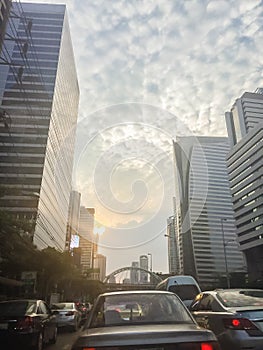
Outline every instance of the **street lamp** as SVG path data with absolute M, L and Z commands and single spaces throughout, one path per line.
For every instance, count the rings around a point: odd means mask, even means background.
M 227 258 L 226 251 L 226 247 L 229 242 L 233 240 L 230 240 L 226 242 L 225 239 L 225 235 L 223 222 L 228 220 L 224 218 L 222 218 L 220 219 L 221 223 L 221 227 L 223 242 L 223 248 L 225 264 L 225 268 L 227 284 L 227 287 L 229 290 L 230 286 L 230 280 L 228 268 Z
M 147 255 L 150 256 L 150 270 L 152 273 L 152 253 L 148 253 Z

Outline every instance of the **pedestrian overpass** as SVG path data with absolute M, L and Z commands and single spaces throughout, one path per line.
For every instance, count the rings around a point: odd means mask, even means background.
M 162 279 L 158 275 L 151 271 L 138 267 L 132 266 L 127 267 L 123 267 L 114 271 L 110 274 L 106 276 L 103 282 L 105 286 L 106 291 L 127 290 L 136 290 L 155 289 L 155 287 Z

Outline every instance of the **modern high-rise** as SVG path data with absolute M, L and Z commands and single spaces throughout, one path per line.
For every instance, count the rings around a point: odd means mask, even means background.
M 67 231 L 66 240 L 65 250 L 70 250 L 71 246 L 75 247 L 76 245 L 74 241 L 75 238 L 79 236 L 79 231 L 78 233 L 79 227 L 80 207 L 80 203 L 81 195 L 79 192 L 75 191 L 71 191 L 70 196 L 69 208 L 68 219 Z
M 71 186 L 76 126 L 77 121 L 79 97 L 79 90 L 69 26 L 65 5 L 26 3 L 18 1 L 12 3 L 11 15 L 7 24 L 3 48 L 1 54 L 5 60 L 5 64 L 0 65 L 0 112 L 5 118 L 0 121 L 1 134 L 0 143 L 0 157 L 1 161 L 0 176 L 0 185 L 5 194 L 0 200 L 0 209 L 6 210 L 23 219 L 32 220 L 33 228 L 28 234 L 39 249 L 49 246 L 55 247 L 61 251 L 65 249 L 68 213 Z
M 263 270 L 263 164 L 263 89 L 259 88 L 254 92 L 246 92 L 239 98 L 235 102 L 230 111 L 225 113 L 227 129 L 230 141 L 231 148 L 227 158 L 227 164 L 229 175 L 230 186 L 237 229 L 237 240 L 239 243 L 241 251 L 245 254 L 247 262 L 248 276 L 250 282 L 262 282 Z
M 95 259 L 94 265 L 95 269 L 98 269 L 98 279 L 103 282 L 106 276 L 106 256 L 105 256 L 101 254 L 96 254 Z
M 130 274 L 130 278 L 131 284 L 138 284 L 139 282 L 139 269 L 138 271 L 139 266 L 139 262 L 135 261 L 131 263 L 133 264 L 131 265 L 133 269 L 131 270 Z
M 5 35 L 6 28 L 6 24 L 8 20 L 9 16 L 9 13 L 11 5 L 11 0 L 0 0 L 0 54 L 1 52 L 2 46 Z
M 179 255 L 177 238 L 176 231 L 176 216 L 175 215 L 171 216 L 167 219 L 167 232 L 165 236 L 167 237 L 168 243 L 168 262 L 169 272 L 171 275 L 175 275 L 180 274 L 179 261 Z
M 79 233 L 79 246 L 81 253 L 81 269 L 82 273 L 91 276 L 94 265 L 94 260 L 97 253 L 97 243 L 96 238 L 98 237 L 94 235 L 94 220 L 95 208 L 87 208 L 81 205 L 80 210 Z
M 145 269 L 143 270 L 148 270 L 148 256 L 146 255 L 141 255 L 139 259 L 140 264 L 140 268 Z M 140 283 L 147 283 L 148 281 L 148 273 L 143 271 L 140 271 Z
M 245 261 L 236 241 L 236 232 L 225 158 L 229 150 L 228 139 L 223 137 L 178 137 L 174 143 L 176 195 L 175 201 L 176 231 L 179 248 L 179 266 L 181 274 L 193 275 L 204 289 L 218 286 L 220 278 L 227 278 L 228 274 L 235 272 L 241 272 L 245 270 Z

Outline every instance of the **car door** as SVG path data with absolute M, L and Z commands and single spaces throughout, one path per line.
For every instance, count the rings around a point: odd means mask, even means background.
M 51 312 L 51 311 L 45 302 L 41 301 L 39 303 L 38 310 L 41 320 L 42 327 L 43 331 L 43 338 L 45 343 L 48 343 L 50 339 L 52 339 L 53 334 L 54 332 L 55 322 L 55 318 Z

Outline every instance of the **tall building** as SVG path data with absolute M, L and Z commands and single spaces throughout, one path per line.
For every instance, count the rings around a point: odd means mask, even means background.
M 12 13 L 7 24 L 3 48 L 1 54 L 5 59 L 6 63 L 0 66 L 0 111 L 5 117 L 0 124 L 1 131 L 0 146 L 1 167 L 0 172 L 0 185 L 6 194 L 0 198 L 0 209 L 7 210 L 24 219 L 32 220 L 33 226 L 32 232 L 27 233 L 39 249 L 52 246 L 62 251 L 65 247 L 69 203 L 71 188 L 75 135 L 75 131 L 77 120 L 79 97 L 79 91 L 68 20 L 65 5 L 22 3 L 18 1 L 12 3 Z
M 76 245 L 74 241 L 76 236 L 79 236 L 79 231 L 78 233 L 79 227 L 80 206 L 80 201 L 81 195 L 79 192 L 75 191 L 71 191 L 70 196 L 69 208 L 67 229 L 66 242 L 65 250 L 70 250 L 71 246 L 76 247 Z
M 228 138 L 219 137 L 178 137 L 177 142 L 174 142 L 176 194 L 175 200 L 176 204 L 175 212 L 177 225 L 177 239 L 179 247 L 179 265 L 181 273 L 194 276 L 204 288 L 218 286 L 220 277 L 227 277 L 228 273 L 241 272 L 245 270 L 245 261 L 236 241 L 236 232 L 225 158 L 229 150 Z
M 147 270 L 148 270 L 148 256 L 146 255 L 141 255 L 139 259 L 140 264 L 140 268 Z M 145 271 L 140 271 L 140 283 L 147 283 L 148 281 L 148 273 L 144 272 Z
M 81 205 L 80 210 L 79 233 L 79 247 L 81 251 L 81 269 L 83 274 L 87 273 L 90 277 L 92 273 L 91 269 L 95 268 L 94 267 L 94 260 L 97 253 L 97 242 L 95 241 L 94 228 L 94 220 L 95 208 L 87 208 Z
M 262 256 L 263 258 L 263 93 L 263 89 L 258 88 L 254 93 L 250 92 L 246 92 L 239 98 L 235 102 L 230 111 L 225 113 L 227 129 L 231 145 L 231 149 L 227 157 L 227 164 L 229 175 L 230 186 L 237 230 L 237 240 L 239 243 L 241 251 L 245 254 L 247 262 L 249 280 L 253 282 L 257 281 L 262 283 L 263 269 Z
M 11 5 L 11 0 L 0 0 L 0 54 L 1 52 L 2 46 L 5 34 L 6 28 L 6 24 L 8 20 L 9 16 L 9 13 Z
M 181 273 L 180 269 L 179 260 L 179 255 L 177 238 L 176 231 L 176 216 L 175 215 L 171 216 L 167 219 L 167 232 L 166 236 L 168 240 L 168 261 L 169 273 L 173 275 L 176 275 Z
M 106 276 L 106 256 L 105 256 L 101 254 L 96 254 L 94 263 L 94 267 L 99 270 L 98 275 L 98 279 L 103 282 Z
M 133 270 L 131 270 L 130 274 L 130 278 L 131 284 L 138 284 L 139 282 L 139 270 L 135 268 L 139 268 L 139 262 L 135 261 L 133 261 L 131 266 L 135 269 Z

